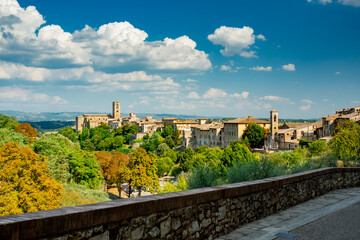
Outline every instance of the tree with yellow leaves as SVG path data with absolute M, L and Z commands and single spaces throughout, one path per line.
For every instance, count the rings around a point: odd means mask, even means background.
M 9 142 L 0 147 L 0 215 L 16 214 L 51 209 L 60 207 L 58 203 L 64 190 L 60 183 L 51 178 L 44 156 L 42 158 L 27 146 L 19 147 L 19 143 Z
M 137 148 L 135 151 L 130 154 L 130 158 L 128 164 L 124 163 L 119 166 L 118 179 L 122 182 L 127 182 L 129 187 L 128 196 L 129 198 L 131 195 L 132 189 L 137 189 L 141 197 L 141 191 L 147 189 L 151 192 L 155 191 L 156 188 L 158 188 L 159 181 L 156 174 L 157 170 L 157 157 L 152 153 L 147 153 L 145 149 L 141 148 Z

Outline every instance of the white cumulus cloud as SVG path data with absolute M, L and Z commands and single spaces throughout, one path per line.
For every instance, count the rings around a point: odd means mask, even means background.
M 58 68 L 88 66 L 98 69 L 110 69 L 114 72 L 123 72 L 130 67 L 137 70 L 191 71 L 189 72 L 208 70 L 212 65 L 205 52 L 196 49 L 196 42 L 186 36 L 181 36 L 175 39 L 167 38 L 157 41 L 146 41 L 148 34 L 144 31 L 136 28 L 128 22 L 116 22 L 104 24 L 97 29 L 88 26 L 72 34 L 63 30 L 60 25 L 47 25 L 43 17 L 33 5 L 23 9 L 16 0 L 2 0 L 0 4 L 0 60 L 12 59 L 12 61 L 29 66 L 52 68 Z
M 198 93 L 194 91 L 192 92 L 190 92 L 187 97 L 191 99 L 199 99 L 200 97 Z
M 223 71 L 231 71 L 232 69 L 232 67 L 228 65 L 221 65 L 220 70 Z
M 259 98 L 261 99 L 273 101 L 285 102 L 289 102 L 291 100 L 288 98 L 286 98 L 278 96 L 273 96 L 269 95 L 271 96 L 266 96 Z
M 255 67 L 249 68 L 250 70 L 257 71 L 272 71 L 272 67 L 271 66 L 265 67 L 261 66 L 257 66 Z
M 344 5 L 356 7 L 360 7 L 360 0 L 336 0 L 338 1 L 330 0 L 307 0 L 307 2 L 316 2 L 324 5 L 333 3 L 337 2 L 336 3 Z
M 291 63 L 290 63 L 286 65 L 284 65 L 283 64 L 282 69 L 286 71 L 295 71 L 295 65 Z
M 220 89 L 212 88 L 211 88 L 202 96 L 205 98 L 213 98 L 226 97 L 227 95 L 228 94 L 224 91 Z
M 265 36 L 262 34 L 260 34 L 256 36 L 256 38 L 261 40 L 266 41 L 267 40 Z
M 214 44 L 220 45 L 224 47 L 220 52 L 225 56 L 232 56 L 237 54 L 241 56 L 250 58 L 251 57 L 256 57 L 255 52 L 249 49 L 255 42 L 255 38 L 254 31 L 251 27 L 245 26 L 241 28 L 233 27 L 222 26 L 219 28 L 217 28 L 213 34 L 208 35 L 208 39 Z M 264 40 L 265 37 L 262 35 L 258 35 L 260 39 Z

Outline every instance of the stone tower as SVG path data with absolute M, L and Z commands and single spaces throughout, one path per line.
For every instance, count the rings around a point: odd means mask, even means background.
M 277 110 L 274 110 L 270 111 L 270 135 L 271 133 L 270 140 L 270 147 L 272 148 L 276 147 L 274 145 L 274 138 L 275 134 L 278 130 L 278 112 Z
M 120 102 L 118 101 L 114 101 L 113 104 L 113 114 L 112 114 L 114 119 L 119 119 L 120 117 Z

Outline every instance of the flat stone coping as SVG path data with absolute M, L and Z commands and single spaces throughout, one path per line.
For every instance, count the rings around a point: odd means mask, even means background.
M 326 194 L 278 213 L 242 226 L 238 228 L 229 234 L 216 238 L 216 240 L 248 240 L 253 239 L 266 240 L 278 238 L 276 234 L 281 233 L 286 233 L 324 217 L 330 214 L 345 208 L 356 203 L 360 202 L 360 188 L 350 188 L 348 189 L 341 189 L 332 191 Z M 280 239 L 287 239 L 285 238 L 279 238 Z

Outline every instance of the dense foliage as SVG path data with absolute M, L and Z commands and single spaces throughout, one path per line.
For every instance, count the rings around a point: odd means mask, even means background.
M 360 153 L 360 125 L 351 121 L 347 121 L 343 120 L 345 121 L 341 121 L 335 129 L 336 133 L 334 137 L 331 142 L 331 147 L 335 154 L 339 159 L 359 159 Z

